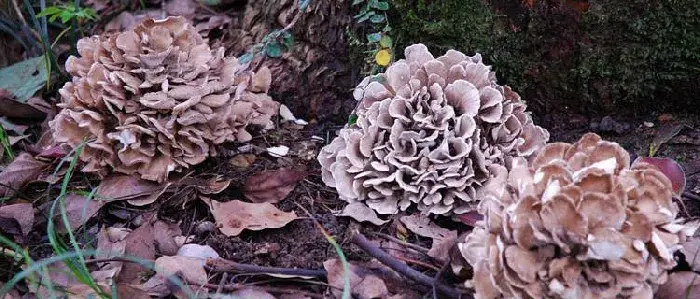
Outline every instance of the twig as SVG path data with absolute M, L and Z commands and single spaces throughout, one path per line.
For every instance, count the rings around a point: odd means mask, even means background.
M 274 274 L 313 277 L 325 277 L 327 273 L 325 270 L 299 269 L 291 268 L 283 268 L 259 266 L 255 265 L 243 264 L 220 258 L 208 258 L 205 265 L 210 268 L 211 271 L 222 272 L 244 272 L 249 273 Z
M 351 241 L 367 253 L 392 269 L 402 274 L 415 281 L 428 286 L 434 286 L 438 292 L 451 298 L 473 298 L 468 294 L 464 294 L 432 278 L 409 267 L 404 263 L 396 259 L 373 244 L 363 235 L 358 231 L 354 231 Z
M 436 283 L 440 282 L 440 280 L 445 271 L 450 267 L 450 263 L 448 262 L 449 263 L 445 263 L 439 271 L 435 274 L 434 279 L 432 286 L 432 294 L 434 299 L 438 299 L 437 292 Z
M 409 263 L 415 264 L 426 268 L 431 269 L 435 271 L 440 271 L 440 268 L 438 268 L 435 266 L 422 261 L 408 258 L 399 256 L 394 256 L 394 258 Z
M 376 232 L 370 232 L 370 234 L 376 236 L 381 237 L 399 244 L 426 254 L 428 253 L 429 249 L 426 248 L 415 244 L 413 244 L 406 242 L 394 237 L 387 234 Z
M 226 284 L 228 285 L 223 285 L 221 289 L 226 292 L 229 292 L 247 288 L 256 289 L 262 290 L 270 293 L 283 294 L 296 294 L 301 295 L 312 298 L 324 298 L 323 295 L 317 294 L 312 293 L 300 290 L 292 289 L 287 289 L 278 287 L 264 286 L 253 286 L 242 284 Z M 205 284 L 204 287 L 211 289 L 217 289 L 221 286 L 217 284 Z
M 699 200 L 700 202 L 700 195 L 697 195 L 687 191 L 686 191 L 682 193 L 682 197 L 684 197 L 695 200 Z

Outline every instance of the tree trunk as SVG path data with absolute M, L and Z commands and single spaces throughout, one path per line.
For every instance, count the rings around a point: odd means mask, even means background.
M 349 48 L 345 31 L 352 19 L 349 1 L 341 0 L 312 0 L 306 12 L 302 13 L 290 32 L 294 38 L 294 48 L 290 51 L 286 51 L 280 58 L 258 57 L 251 65 L 255 66 L 260 61 L 272 71 L 272 85 L 269 92 L 273 98 L 289 107 L 297 117 L 310 121 L 327 122 L 325 121 L 344 122 L 355 104 L 351 96 L 351 89 L 354 85 L 350 78 L 350 70 L 348 54 Z M 299 10 L 297 0 L 248 0 L 242 20 L 235 25 L 233 36 L 238 40 L 232 45 L 231 53 L 239 56 L 245 53 L 253 45 L 261 41 L 267 34 L 290 24 Z

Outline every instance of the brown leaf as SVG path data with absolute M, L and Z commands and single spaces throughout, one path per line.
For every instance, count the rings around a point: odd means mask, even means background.
M 160 184 L 150 181 L 144 180 L 137 176 L 132 176 L 126 175 L 117 174 L 106 177 L 99 185 L 96 197 L 107 201 L 118 200 L 128 200 L 146 196 L 163 191 L 167 186 L 167 184 Z
M 13 119 L 20 120 L 20 122 L 28 121 L 29 122 L 40 122 L 46 117 L 45 113 L 31 106 L 31 105 L 19 102 L 12 98 L 0 96 L 0 116 L 5 116 Z
M 155 248 L 154 231 L 153 227 L 150 223 L 146 222 L 136 229 L 125 238 L 125 255 L 130 256 L 137 257 L 144 260 L 151 261 L 155 259 Z M 144 273 L 148 273 L 149 269 L 137 263 L 125 263 L 121 273 L 118 278 L 118 282 L 133 284 L 140 283 Z
M 70 227 L 73 230 L 77 229 L 88 221 L 91 217 L 95 215 L 104 204 L 104 202 L 88 198 L 84 196 L 71 193 L 65 196 L 64 201 L 65 201 L 66 213 Z M 53 220 L 56 226 L 57 231 L 61 233 L 67 233 L 62 217 L 60 208 L 57 204 L 54 214 Z M 47 214 L 54 202 L 52 201 L 41 207 Z
M 13 219 L 16 220 L 21 230 L 22 235 L 26 237 L 31 230 L 34 223 L 34 210 L 32 204 L 28 203 L 18 203 L 2 206 L 0 208 L 0 217 Z
M 384 224 L 390 220 L 383 220 L 379 218 L 374 210 L 370 208 L 365 204 L 361 202 L 354 202 L 347 205 L 339 216 L 347 216 L 352 218 L 359 222 L 363 222 L 366 221 L 378 226 Z
M 306 176 L 307 173 L 288 168 L 282 168 L 276 170 L 259 172 L 255 175 L 248 178 L 245 183 L 244 192 L 245 197 L 250 200 L 257 203 L 266 202 L 276 203 L 282 200 L 295 188 L 296 184 Z
M 229 160 L 229 163 L 233 166 L 241 169 L 245 169 L 247 168 L 254 163 L 257 157 L 253 154 L 240 154 L 233 157 Z
M 384 298 L 388 297 L 390 294 L 383 280 L 378 277 L 371 272 L 354 264 L 349 264 L 350 273 L 348 273 L 350 282 L 350 286 L 353 296 L 361 299 Z M 341 298 L 342 291 L 344 286 L 344 271 L 342 263 L 339 259 L 331 259 L 324 262 L 323 265 L 327 272 L 327 278 L 329 285 L 333 286 L 332 292 L 336 298 Z
M 13 196 L 22 186 L 31 181 L 36 179 L 47 165 L 46 163 L 37 160 L 31 155 L 27 153 L 22 153 L 13 160 L 0 174 L 0 196 L 7 197 Z
M 407 228 L 419 236 L 426 237 L 433 239 L 432 246 L 428 253 L 428 255 L 443 262 L 449 261 L 450 250 L 456 243 L 458 232 L 442 228 L 431 222 L 431 220 L 426 216 L 418 214 L 408 216 L 404 216 L 399 219 L 405 224 Z
M 685 271 L 683 272 L 676 272 L 669 275 L 666 283 L 659 288 L 655 295 L 655 298 L 671 299 L 700 299 L 700 275 L 693 272 Z
M 95 258 L 100 259 L 105 259 L 114 257 L 123 256 L 125 252 L 126 244 L 125 239 L 132 232 L 128 229 L 122 228 L 103 228 L 97 235 L 98 242 L 96 250 Z M 101 264 L 99 270 L 91 272 L 92 278 L 97 282 L 105 282 L 114 278 L 117 277 L 122 270 L 124 263 L 119 261 L 114 261 Z
M 241 299 L 274 299 L 276 298 L 264 290 L 252 287 L 246 287 L 248 288 L 241 289 L 234 292 L 230 295 L 234 298 Z
M 179 243 L 174 239 L 177 237 L 182 236 L 182 232 L 178 224 L 169 223 L 159 220 L 153 223 L 153 231 L 156 245 L 159 253 L 163 255 L 171 256 L 177 254 L 180 247 Z
M 200 180 L 201 182 L 195 185 L 199 193 L 210 195 L 211 194 L 216 194 L 220 193 L 227 188 L 231 184 L 231 179 L 225 179 L 219 176 L 206 180 Z
M 176 275 L 180 277 L 185 281 L 191 284 L 202 285 L 208 282 L 207 274 L 204 268 L 205 260 L 194 258 L 179 256 L 169 256 L 171 257 L 164 256 L 155 260 L 155 268 L 158 276 L 165 277 Z
M 260 230 L 268 228 L 279 228 L 283 227 L 290 222 L 298 218 L 295 212 L 286 213 L 278 209 L 270 203 L 249 203 L 236 200 L 225 202 L 220 202 L 206 199 L 202 199 L 210 205 L 210 209 L 222 233 L 228 236 L 238 236 L 244 229 L 253 230 Z

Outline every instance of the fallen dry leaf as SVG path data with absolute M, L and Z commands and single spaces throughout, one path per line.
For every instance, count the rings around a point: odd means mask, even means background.
M 458 215 L 457 217 L 459 221 L 473 227 L 476 226 L 476 222 L 483 220 L 484 217 L 476 211 L 471 211 L 466 213 Z
M 254 163 L 257 157 L 253 154 L 240 154 L 233 157 L 229 160 L 229 164 L 230 164 L 235 167 L 242 169 L 246 169 L 247 168 Z
M 227 188 L 231 184 L 231 179 L 225 179 L 219 176 L 206 180 L 200 180 L 201 182 L 196 185 L 197 191 L 203 194 L 207 194 L 207 195 L 220 193 Z
M 71 193 L 65 196 L 64 199 L 67 218 L 71 229 L 74 230 L 86 223 L 91 217 L 95 215 L 104 204 L 104 202 L 91 199 L 81 195 Z M 58 232 L 63 233 L 67 232 L 62 218 L 60 206 L 57 204 L 53 219 L 55 225 Z M 41 207 L 47 216 L 54 202 L 54 201 L 50 201 Z
M 275 203 L 280 201 L 286 197 L 295 187 L 297 183 L 305 177 L 306 173 L 289 168 L 282 168 L 280 169 L 260 172 L 248 178 L 245 183 L 244 192 L 245 197 L 250 200 L 257 203 L 266 202 L 270 202 Z
M 383 280 L 365 269 L 351 263 L 349 266 L 350 273 L 349 274 L 350 286 L 354 297 L 361 299 L 386 298 L 390 295 L 386 285 Z M 323 265 L 327 272 L 327 278 L 329 285 L 333 286 L 332 293 L 337 298 L 341 298 L 344 281 L 344 271 L 342 263 L 339 259 L 331 259 L 324 262 Z
M 283 227 L 290 222 L 298 218 L 295 212 L 284 212 L 278 209 L 270 203 L 249 203 L 236 200 L 225 202 L 220 202 L 203 198 L 202 200 L 207 202 L 218 226 L 222 233 L 228 236 L 238 236 L 244 229 L 253 230 L 260 230 L 268 228 L 279 228 Z
M 687 262 L 694 271 L 700 271 L 700 235 L 695 237 L 691 237 L 684 243 L 682 245 L 681 251 L 684 255 Z
M 189 284 L 202 285 L 208 282 L 207 274 L 204 268 L 205 260 L 196 258 L 177 256 L 164 256 L 155 260 L 155 268 L 158 276 L 167 277 L 174 275 L 180 277 Z
M 174 223 L 168 223 L 158 220 L 153 223 L 153 233 L 155 240 L 155 244 L 159 253 L 163 255 L 171 256 L 176 254 L 180 247 L 180 244 L 176 240 L 177 237 L 182 236 L 182 232 L 178 224 Z
M 212 258 L 219 258 L 219 254 L 211 247 L 207 245 L 191 244 L 185 244 L 178 250 L 177 255 L 178 256 L 190 257 L 203 259 Z
M 131 231 L 131 230 L 124 228 L 110 228 L 102 228 L 97 235 L 98 242 L 96 250 L 95 258 L 100 259 L 105 259 L 124 255 L 126 248 L 126 244 L 125 240 Z M 101 269 L 91 272 L 92 278 L 97 282 L 105 282 L 118 276 L 123 267 L 124 263 L 119 261 L 111 261 L 99 265 Z
M 361 202 L 354 202 L 347 205 L 339 216 L 347 216 L 352 218 L 359 222 L 363 222 L 366 221 L 378 226 L 383 225 L 390 220 L 383 220 L 379 218 L 374 210 L 370 208 L 365 204 Z
M 261 289 L 252 287 L 247 288 L 241 289 L 234 292 L 227 296 L 225 298 L 246 299 L 277 299 L 267 292 Z M 223 299 L 224 297 L 220 297 Z M 212 297 L 215 298 L 217 297 Z
M 118 200 L 128 200 L 137 199 L 162 192 L 167 186 L 167 184 L 160 184 L 150 181 L 144 180 L 137 176 L 133 176 L 118 174 L 107 176 L 98 187 L 97 198 L 109 201 Z
M 28 203 L 19 203 L 15 204 L 5 205 L 0 207 L 0 217 L 4 218 L 8 218 L 16 220 L 20 228 L 22 235 L 26 237 L 31 230 L 33 226 L 34 222 L 34 210 L 32 204 Z
M 146 222 L 129 234 L 125 239 L 125 255 L 136 257 L 143 260 L 150 261 L 154 260 L 156 255 L 153 226 L 150 223 Z M 122 269 L 122 273 L 118 276 L 118 282 L 133 284 L 140 283 L 144 273 L 146 273 L 151 270 L 137 263 L 125 263 Z
M 42 172 L 42 170 L 48 165 L 45 163 L 37 160 L 31 155 L 27 153 L 22 153 L 14 159 L 0 174 L 0 197 L 10 197 L 15 195 L 17 191 L 24 185 L 29 182 L 36 179 Z
M 664 285 L 660 286 L 655 295 L 655 298 L 672 299 L 700 299 L 700 275 L 696 273 L 687 271 L 677 272 L 669 274 L 667 281 Z
M 26 103 L 15 100 L 14 96 L 8 93 L 3 93 L 4 89 L 0 89 L 0 116 L 3 116 L 24 121 L 36 122 L 40 122 L 46 117 L 46 113 L 39 110 Z
M 439 227 L 435 224 L 426 216 L 419 214 L 413 214 L 415 215 L 404 216 L 399 219 L 403 222 L 407 229 L 420 236 L 433 239 L 432 245 L 427 255 L 443 262 L 449 261 L 450 250 L 456 243 L 458 232 Z

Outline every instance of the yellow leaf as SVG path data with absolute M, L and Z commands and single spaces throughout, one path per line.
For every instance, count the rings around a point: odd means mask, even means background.
M 378 65 L 383 66 L 388 66 L 391 61 L 392 56 L 390 52 L 388 50 L 384 49 L 379 51 L 378 51 L 375 57 L 375 60 Z

